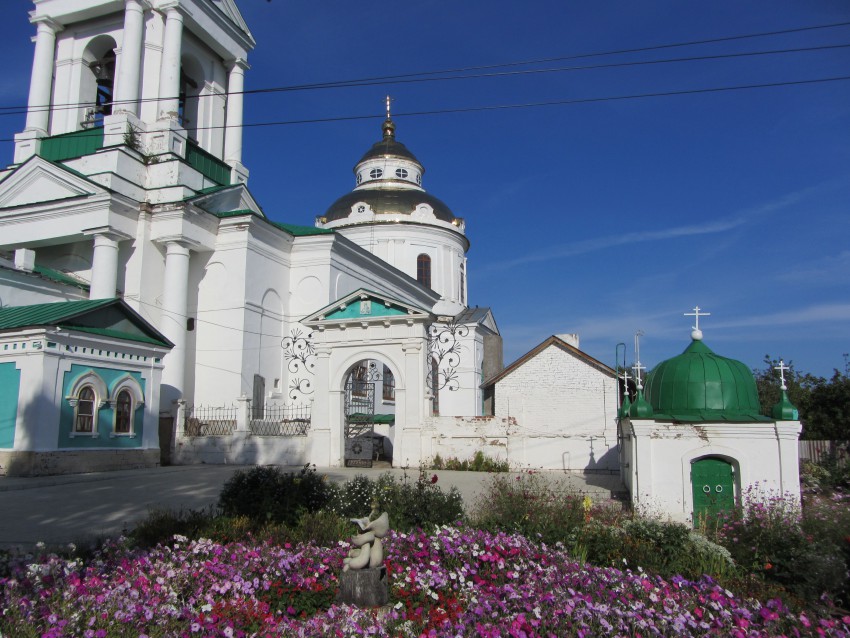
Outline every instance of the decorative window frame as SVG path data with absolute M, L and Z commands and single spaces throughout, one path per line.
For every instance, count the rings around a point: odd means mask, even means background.
M 110 389 L 109 398 L 108 402 L 113 411 L 113 416 L 112 429 L 110 433 L 110 438 L 120 437 L 131 438 L 135 438 L 137 435 L 135 431 L 135 412 L 145 404 L 144 393 L 140 384 L 136 378 L 129 374 L 125 374 L 114 381 Z M 117 402 L 119 394 L 125 390 L 130 394 L 131 404 L 130 414 L 131 412 L 130 428 L 129 432 L 116 432 L 118 414 L 117 409 Z
M 108 396 L 107 387 L 102 378 L 95 371 L 90 370 L 76 377 L 71 386 L 69 394 L 65 397 L 69 404 L 74 410 L 69 434 L 69 438 L 82 437 L 99 438 L 99 419 L 98 412 L 109 403 L 106 398 Z M 94 393 L 94 403 L 92 432 L 82 432 L 76 431 L 78 412 L 79 395 L 85 387 L 91 387 Z

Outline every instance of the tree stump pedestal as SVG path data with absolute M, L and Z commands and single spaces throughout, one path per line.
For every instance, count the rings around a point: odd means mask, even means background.
M 378 607 L 386 604 L 389 600 L 388 591 L 387 569 L 383 565 L 379 567 L 345 571 L 341 573 L 340 578 L 339 594 L 337 598 L 339 602 L 363 608 L 370 607 Z

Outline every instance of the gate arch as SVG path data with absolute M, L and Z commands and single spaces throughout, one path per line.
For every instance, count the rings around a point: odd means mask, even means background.
M 396 380 L 399 376 L 385 353 L 360 353 L 360 358 L 344 367 L 340 377 L 342 397 L 342 464 L 348 467 L 371 467 L 375 461 L 388 461 L 391 465 L 396 435 Z

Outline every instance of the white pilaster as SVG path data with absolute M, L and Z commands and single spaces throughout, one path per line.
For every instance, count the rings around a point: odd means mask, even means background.
M 249 68 L 246 61 L 240 58 L 231 62 L 228 71 L 228 89 L 226 113 L 225 160 L 228 164 L 233 165 L 241 163 L 242 155 L 242 136 L 244 76 L 245 70 Z
M 125 8 L 123 38 L 123 43 L 121 48 L 120 67 L 116 75 L 116 83 L 114 99 L 116 111 L 129 113 L 138 117 L 139 84 L 144 28 L 144 7 L 141 0 L 125 0 Z
M 97 299 L 112 298 L 116 296 L 118 265 L 118 253 L 119 241 L 129 238 L 125 235 L 99 229 L 95 231 L 90 231 L 85 234 L 93 234 L 94 240 L 90 293 L 90 299 Z
M 159 119 L 174 119 L 178 118 L 182 42 L 183 16 L 176 3 L 163 8 L 166 14 L 166 19 L 160 75 L 159 96 Z
M 164 280 L 162 299 L 162 317 L 160 328 L 163 334 L 174 344 L 174 348 L 163 359 L 164 368 L 162 378 L 161 401 L 161 410 L 171 410 L 172 402 L 181 398 L 185 384 L 187 300 L 190 253 L 188 242 L 176 238 L 164 241 L 166 249 Z

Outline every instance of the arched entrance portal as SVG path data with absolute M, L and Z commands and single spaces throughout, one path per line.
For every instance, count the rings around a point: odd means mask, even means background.
M 698 459 L 692 463 L 691 476 L 693 495 L 693 521 L 696 526 L 700 520 L 713 520 L 721 512 L 731 510 L 735 504 L 735 481 L 733 464 L 723 459 L 714 457 Z
M 344 426 L 344 465 L 350 467 L 371 467 L 375 461 L 392 462 L 395 418 L 395 381 L 393 373 L 388 366 L 379 360 L 365 359 L 354 364 L 348 372 L 344 386 L 343 418 Z

